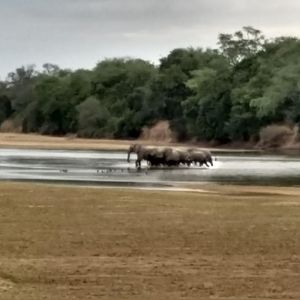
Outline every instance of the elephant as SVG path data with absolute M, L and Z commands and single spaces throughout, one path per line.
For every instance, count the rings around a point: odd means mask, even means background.
M 178 166 L 182 164 L 190 165 L 192 161 L 190 153 L 188 151 L 184 150 L 175 149 L 170 147 L 166 148 L 149 147 L 145 147 L 139 144 L 134 144 L 129 147 L 127 161 L 130 162 L 130 153 L 137 153 L 136 167 L 141 169 L 141 161 L 146 160 L 149 166 L 166 166 L 164 165 L 171 166 Z
M 149 153 L 147 158 L 148 164 L 150 167 L 157 166 L 165 165 L 165 149 L 163 148 L 152 148 L 152 151 Z
M 191 158 L 190 153 L 189 153 L 185 150 L 177 150 L 179 153 L 180 159 L 180 163 L 185 165 L 190 166 L 192 161 L 191 162 Z
M 212 156 L 210 151 L 205 149 L 201 149 L 201 150 L 205 155 L 207 163 L 208 161 L 212 167 L 213 165 L 213 161 Z
M 141 166 L 141 162 L 144 158 L 144 160 L 148 160 L 148 157 L 150 153 L 149 149 L 139 144 L 134 144 L 130 146 L 128 150 L 127 162 L 130 162 L 130 154 L 132 153 L 136 153 L 137 155 L 137 159 L 135 163 L 137 168 L 140 168 Z
M 200 166 L 204 164 L 208 167 L 209 167 L 209 163 L 212 167 L 213 166 L 213 162 L 212 157 L 210 151 L 209 151 L 205 149 L 191 148 L 187 150 L 190 153 L 192 160 L 196 165 L 198 161 L 199 165 L 200 163 Z
M 165 156 L 165 164 L 169 166 L 178 166 L 182 163 L 183 164 L 187 164 L 189 167 L 191 163 L 191 161 L 190 155 L 187 151 L 176 149 L 170 148 L 166 148 L 164 152 Z
M 135 163 L 137 168 L 141 168 L 141 162 L 142 160 L 146 160 L 149 165 L 150 163 L 150 166 L 156 166 L 164 163 L 164 151 L 158 148 L 149 148 L 139 144 L 134 144 L 129 147 L 128 152 L 127 161 L 130 162 L 130 154 L 132 153 L 136 153 L 137 155 L 137 159 Z
M 178 152 L 171 148 L 166 148 L 164 152 L 164 163 L 168 166 L 178 166 L 180 162 L 180 156 Z
M 209 167 L 205 154 L 201 151 L 194 151 L 190 153 L 191 158 L 192 162 L 196 165 L 199 164 L 200 166 L 205 165 L 208 167 Z

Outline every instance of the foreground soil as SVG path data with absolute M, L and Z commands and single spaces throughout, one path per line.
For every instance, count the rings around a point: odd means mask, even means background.
M 0 183 L 0 299 L 38 300 L 43 299 L 236 299 L 300 299 L 300 190 L 296 188 L 273 188 L 202 186 L 202 190 L 187 192 L 153 191 L 147 190 L 69 187 L 12 183 Z

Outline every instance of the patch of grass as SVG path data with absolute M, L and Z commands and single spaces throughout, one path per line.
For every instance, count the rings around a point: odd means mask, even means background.
M 285 193 L 275 192 L 272 187 L 259 190 L 256 195 L 254 188 L 236 187 L 206 186 L 207 192 L 169 192 L 126 189 L 102 189 L 9 183 L 0 183 L 0 299 L 121 299 L 207 299 L 211 297 L 222 299 L 299 299 L 300 295 L 300 199 L 297 189 L 283 189 Z M 5 282 L 5 288 L 1 289 L 1 282 Z

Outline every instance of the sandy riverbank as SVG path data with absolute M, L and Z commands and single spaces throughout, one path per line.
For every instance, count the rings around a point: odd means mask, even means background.
M 46 299 L 159 299 L 226 299 L 237 300 L 253 298 L 258 299 L 300 299 L 299 279 L 300 255 L 299 233 L 300 207 L 299 188 L 290 188 L 221 186 L 211 185 L 201 186 L 201 192 L 157 191 L 111 188 L 87 188 L 1 182 L 0 187 L 0 224 L 1 230 L 0 257 L 0 299 L 15 299 L 29 300 Z
M 146 141 L 115 140 L 99 139 L 87 139 L 77 138 L 72 136 L 68 137 L 59 137 L 45 136 L 33 134 L 0 133 L 0 148 L 12 148 L 47 149 L 59 149 L 94 150 L 127 150 L 130 144 L 135 143 L 140 143 L 148 145 L 164 146 L 188 147 L 193 146 L 190 144 L 170 143 L 166 143 Z M 252 149 L 233 149 L 213 148 L 209 149 L 217 152 L 219 151 L 224 152 L 228 151 L 232 152 L 236 152 L 253 151 Z

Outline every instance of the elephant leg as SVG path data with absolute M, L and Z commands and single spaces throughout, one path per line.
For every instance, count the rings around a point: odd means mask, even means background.
M 137 159 L 136 162 L 136 168 L 139 169 L 141 168 L 141 161 Z

